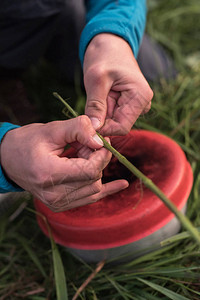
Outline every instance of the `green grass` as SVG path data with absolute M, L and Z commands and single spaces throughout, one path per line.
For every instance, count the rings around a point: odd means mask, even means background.
M 149 12 L 147 28 L 148 33 L 161 43 L 172 56 L 179 71 L 179 75 L 175 81 L 167 82 L 163 80 L 158 84 L 151 84 L 155 94 L 150 113 L 139 118 L 135 125 L 136 128 L 142 128 L 161 132 L 169 136 L 179 143 L 185 152 L 192 166 L 194 174 L 194 184 L 189 200 L 187 214 L 195 226 L 200 227 L 200 203 L 199 199 L 200 183 L 200 49 L 200 11 L 199 0 L 187 0 L 168 1 L 150 0 L 149 5 Z M 184 232 L 162 243 L 163 247 L 139 258 L 127 264 L 113 267 L 105 266 L 86 287 L 81 293 L 79 299 L 89 299 L 112 300 L 123 299 L 146 300 L 167 299 L 200 299 L 200 251 L 196 244 Z M 37 225 L 34 213 L 26 209 L 13 221 L 9 221 L 8 214 L 0 219 L 0 300 L 30 299 L 35 300 L 56 299 L 56 288 L 54 276 L 55 258 L 53 263 L 51 243 L 41 232 Z M 27 84 L 31 97 L 44 113 L 46 120 L 52 120 L 64 117 L 61 113 L 62 107 L 52 96 L 52 92 L 56 91 L 65 97 L 71 97 L 75 107 L 81 114 L 84 106 L 84 96 L 80 92 L 60 83 L 55 74 L 55 71 L 43 63 L 32 68 L 28 75 Z M 65 269 L 68 298 L 72 299 L 77 290 L 97 266 L 90 266 L 73 257 L 62 247 L 58 247 Z M 28 201 L 27 207 L 33 208 L 32 202 Z M 78 99 L 75 104 L 75 100 L 78 94 Z

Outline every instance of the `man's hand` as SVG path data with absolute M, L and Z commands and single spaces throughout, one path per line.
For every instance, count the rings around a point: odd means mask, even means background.
M 82 116 L 71 120 L 65 121 L 57 121 L 44 124 L 33 124 L 25 126 L 9 131 L 5 136 L 1 145 L 1 164 L 4 171 L 9 178 L 24 189 L 30 192 L 44 203 L 51 209 L 57 212 L 84 205 L 94 202 L 108 195 L 116 192 L 127 187 L 129 183 L 125 180 L 114 181 L 106 184 L 101 184 L 102 171 L 111 159 L 111 153 L 102 147 L 102 143 L 92 126 L 90 119 L 86 116 Z M 73 145 L 78 149 L 79 158 L 72 158 L 62 157 L 65 146 L 69 143 Z
M 128 43 L 120 37 L 112 34 L 103 33 L 98 35 L 93 38 L 87 48 L 84 59 L 84 82 L 87 95 L 87 100 L 85 112 L 91 120 L 95 129 L 105 136 L 114 135 L 123 135 L 128 133 L 141 113 L 145 113 L 150 109 L 153 93 L 147 82 L 142 74 L 134 57 L 131 49 Z

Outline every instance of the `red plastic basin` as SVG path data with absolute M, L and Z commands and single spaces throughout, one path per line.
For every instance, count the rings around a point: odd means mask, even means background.
M 160 230 L 174 218 L 174 216 L 158 197 L 147 188 L 114 158 L 113 158 L 104 171 L 103 181 L 108 181 L 119 178 L 127 178 L 131 185 L 126 189 L 113 195 L 106 197 L 95 203 L 82 207 L 59 213 L 54 213 L 40 201 L 35 198 L 35 204 L 36 210 L 45 215 L 50 225 L 55 241 L 60 244 L 70 248 L 88 250 L 109 249 L 136 242 Z M 112 144 L 125 156 L 141 171 L 153 181 L 171 200 L 181 211 L 185 207 L 192 187 L 193 177 L 191 167 L 187 160 L 185 155 L 179 145 L 169 138 L 161 134 L 143 130 L 132 130 L 126 137 L 113 137 Z M 48 235 L 46 226 L 41 218 L 37 216 L 39 225 L 44 233 Z M 69 150 L 66 155 L 74 155 L 76 152 Z

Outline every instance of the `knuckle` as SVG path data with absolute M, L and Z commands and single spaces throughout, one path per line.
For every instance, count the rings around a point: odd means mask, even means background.
M 94 183 L 91 185 L 91 187 L 93 194 L 99 193 L 100 192 L 102 188 L 102 184 L 101 181 L 98 181 Z
M 147 82 L 146 81 L 146 86 L 144 88 L 146 101 L 147 100 L 149 103 L 152 99 L 154 94 L 153 91 Z
M 142 114 L 144 114 L 148 113 L 151 108 L 151 103 L 150 101 L 149 105 L 146 106 L 142 112 Z
M 150 104 L 153 97 L 153 92 L 149 85 L 148 86 L 148 82 L 145 86 L 144 84 L 141 89 L 132 89 L 131 99 L 136 102 L 135 103 L 132 107 L 131 111 L 134 111 L 136 107 L 137 108 L 139 109 L 144 107 Z M 141 94 L 140 90 L 143 91 Z
M 49 186 L 50 180 L 49 174 L 48 176 L 45 172 L 41 172 L 41 170 L 36 170 L 34 173 L 33 177 L 34 179 L 33 181 L 37 187 L 38 186 L 45 188 L 47 186 Z
M 89 68 L 85 74 L 84 79 L 85 82 L 89 81 L 93 83 L 94 84 L 98 84 L 105 80 L 105 75 L 107 78 L 107 67 L 103 64 L 99 65 L 95 65 Z
M 93 98 L 89 100 L 86 105 L 86 110 L 90 110 L 90 109 L 100 112 L 104 111 L 106 108 L 106 102 L 102 100 L 104 99 L 95 98 Z
M 92 124 L 91 126 L 91 122 L 88 116 L 84 115 L 83 115 L 76 117 L 76 138 L 77 140 L 79 135 L 79 140 L 80 138 L 82 142 L 80 143 L 84 144 L 85 143 L 84 141 L 85 139 L 88 135 L 88 131 L 90 131 Z M 81 133 L 81 138 L 80 135 L 80 131 Z
M 43 203 L 47 205 L 49 207 L 54 207 L 56 204 L 57 200 L 54 193 L 43 192 L 42 195 L 41 199 Z
M 79 116 L 77 117 L 77 121 L 80 127 L 80 128 L 84 128 L 90 126 L 91 124 L 91 122 L 88 116 L 84 115 Z
M 56 131 L 57 133 L 57 130 L 60 125 L 62 121 L 53 121 L 49 122 L 45 124 L 43 124 L 43 131 L 46 136 L 49 137 L 49 135 L 53 136 Z
M 96 177 L 96 170 L 92 169 L 88 170 L 88 174 L 87 172 L 88 178 L 90 180 L 94 180 Z
M 131 128 L 131 125 L 130 127 L 130 128 L 129 128 L 122 126 L 121 127 L 118 133 L 116 134 L 121 135 L 127 135 L 129 132 Z
M 104 80 L 104 76 L 105 77 L 107 73 L 107 69 L 105 65 L 103 64 L 100 65 L 96 68 L 95 69 L 93 72 L 93 76 L 94 80 L 100 81 Z
M 92 176 L 94 176 L 92 171 L 88 171 L 87 174 L 87 179 L 90 180 L 94 180 L 94 177 Z
M 97 180 L 101 178 L 102 174 L 102 172 L 99 172 L 99 171 L 95 166 L 89 169 L 88 170 L 87 174 L 89 178 L 89 180 Z

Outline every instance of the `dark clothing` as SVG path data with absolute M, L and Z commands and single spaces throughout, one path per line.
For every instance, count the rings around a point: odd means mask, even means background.
M 146 15 L 146 0 L 89 0 L 85 1 L 86 5 L 86 25 L 83 27 L 83 18 L 84 4 L 83 0 L 0 0 L 0 66 L 7 68 L 18 68 L 19 66 L 25 68 L 36 61 L 38 57 L 44 55 L 49 46 L 57 36 L 62 36 L 64 44 L 70 34 L 72 38 L 70 42 L 74 39 L 79 40 L 81 30 L 83 29 L 80 40 L 79 47 L 79 56 L 82 64 L 87 45 L 94 36 L 101 33 L 110 33 L 118 35 L 125 39 L 130 45 L 136 57 L 145 27 Z M 57 57 L 57 48 L 65 50 L 65 45 L 57 44 L 54 50 Z M 69 51 L 65 51 L 66 57 Z
M 12 18 L 21 19 L 26 19 L 50 16 L 57 13 L 61 11 L 65 5 L 66 1 L 67 0 L 1 0 L 0 3 L 0 18 L 8 17 Z M 76 0 L 79 1 L 81 0 Z
M 56 11 L 49 5 L 47 11 L 53 15 L 43 16 L 41 15 L 46 13 L 37 6 L 35 8 L 37 13 L 40 17 L 21 19 L 17 17 L 0 18 L 0 67 L 7 69 L 14 70 L 27 69 L 32 64 L 36 63 L 40 57 L 44 56 L 45 57 L 56 65 L 59 71 L 64 75 L 66 80 L 70 82 L 74 79 L 74 72 L 75 66 L 79 63 L 78 54 L 78 50 L 80 35 L 85 23 L 85 11 L 83 6 L 80 1 L 78 6 L 76 1 L 62 1 L 64 3 L 63 8 L 60 13 L 53 13 Z M 19 16 L 22 11 L 26 11 L 28 4 L 20 7 L 17 16 Z M 14 1 L 12 0 L 13 4 L 19 0 Z M 36 1 L 31 1 L 27 0 L 28 3 Z M 13 12 L 16 5 L 13 5 Z M 49 1 L 40 1 L 44 3 Z M 60 1 L 54 1 L 60 3 Z M 0 14 L 2 17 L 2 11 Z

